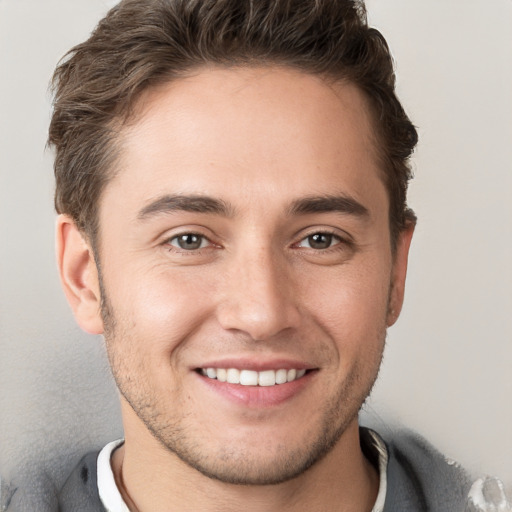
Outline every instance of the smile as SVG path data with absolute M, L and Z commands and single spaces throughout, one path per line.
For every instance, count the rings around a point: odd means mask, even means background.
M 267 387 L 292 382 L 301 378 L 305 375 L 306 369 L 285 369 L 258 371 L 248 370 L 245 369 L 241 370 L 234 368 L 204 368 L 199 370 L 203 376 L 223 382 L 231 384 L 239 384 L 243 386 L 262 386 Z

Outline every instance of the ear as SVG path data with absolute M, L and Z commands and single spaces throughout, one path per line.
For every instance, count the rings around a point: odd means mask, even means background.
M 101 297 L 98 274 L 93 252 L 91 247 L 70 217 L 66 215 L 59 215 L 56 227 L 56 253 L 61 282 L 66 296 L 79 326 L 85 331 L 92 334 L 103 334 L 103 323 L 101 315 Z
M 394 324 L 397 320 L 400 314 L 403 305 L 405 285 L 407 270 L 408 258 L 410 246 L 416 223 L 412 222 L 398 235 L 396 250 L 393 261 L 389 302 L 388 306 L 387 325 L 388 327 Z

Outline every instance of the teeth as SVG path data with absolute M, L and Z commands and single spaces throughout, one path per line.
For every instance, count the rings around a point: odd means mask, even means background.
M 231 368 L 227 370 L 227 382 L 233 384 L 239 384 L 240 382 L 240 371 L 236 369 Z
M 273 370 L 269 370 L 265 371 L 259 372 L 258 379 L 258 384 L 261 386 L 272 386 L 276 384 L 276 372 Z
M 288 370 L 284 369 L 272 370 L 267 370 L 259 372 L 250 370 L 240 370 L 233 368 L 224 369 L 222 368 L 206 368 L 200 370 L 201 374 L 211 379 L 216 379 L 222 382 L 227 382 L 233 384 L 240 384 L 246 386 L 260 386 L 267 387 L 294 381 L 304 376 L 306 372 L 305 368 L 300 370 L 292 369 Z
M 287 382 L 287 370 L 283 369 L 281 369 L 275 372 L 275 383 L 278 384 L 282 384 Z
M 258 372 L 254 371 L 246 370 L 242 370 L 240 373 L 240 384 L 248 386 L 253 386 L 258 385 Z

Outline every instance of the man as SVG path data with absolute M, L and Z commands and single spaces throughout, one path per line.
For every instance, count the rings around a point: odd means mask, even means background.
M 409 247 L 416 218 L 405 202 L 410 158 L 418 136 L 395 96 L 392 63 L 384 38 L 366 24 L 363 4 L 346 1 L 240 1 L 128 0 L 113 9 L 87 41 L 73 49 L 55 73 L 56 98 L 49 139 L 56 150 L 57 251 L 62 284 L 78 322 L 85 331 L 104 335 L 111 368 L 120 392 L 125 438 L 85 457 L 67 481 L 60 495 L 61 510 L 315 510 L 330 511 L 463 510 L 471 490 L 468 476 L 421 441 L 408 437 L 391 443 L 358 425 L 358 412 L 376 380 L 388 327 L 397 320 L 402 305 Z

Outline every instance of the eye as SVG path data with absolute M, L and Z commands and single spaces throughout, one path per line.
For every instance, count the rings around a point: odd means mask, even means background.
M 310 235 L 299 242 L 298 247 L 305 247 L 317 250 L 324 250 L 329 248 L 340 243 L 341 239 L 335 235 L 329 233 L 325 233 L 319 232 Z
M 208 239 L 202 235 L 194 233 L 185 233 L 174 237 L 170 239 L 168 243 L 173 246 L 186 251 L 191 251 L 201 249 L 207 247 L 210 243 Z

